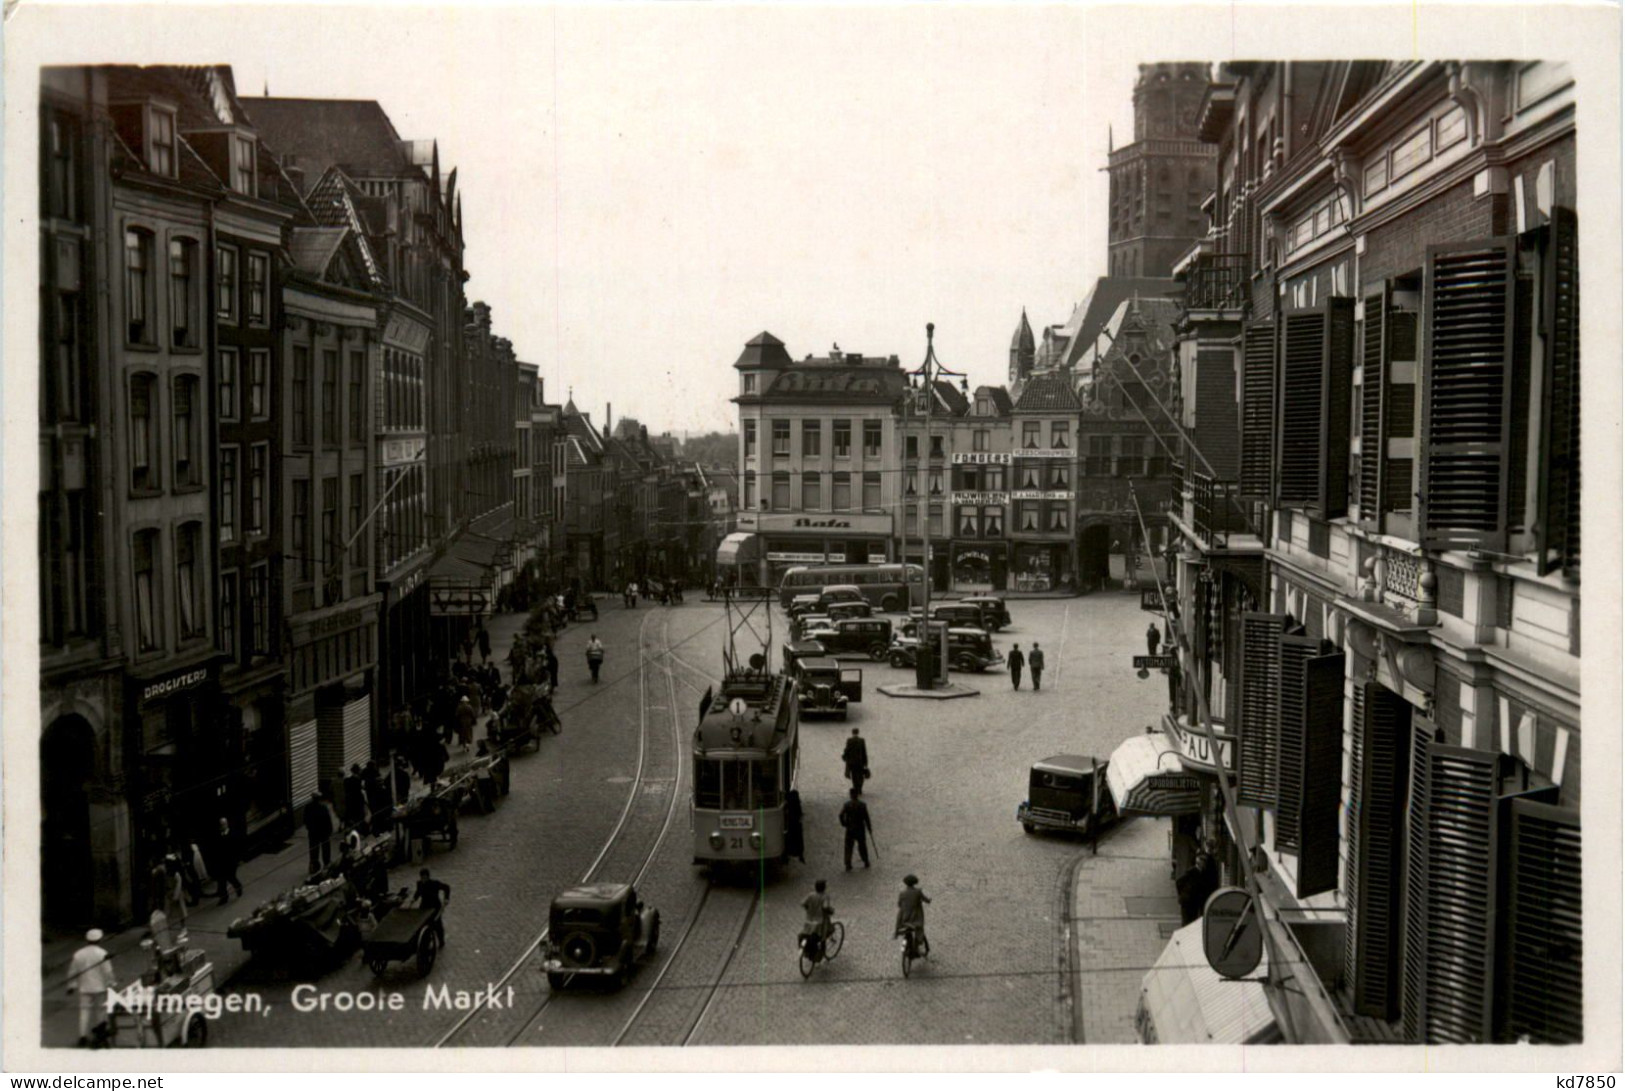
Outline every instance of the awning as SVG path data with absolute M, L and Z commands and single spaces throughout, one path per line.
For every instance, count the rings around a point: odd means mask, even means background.
M 718 565 L 736 565 L 744 563 L 753 563 L 760 559 L 760 539 L 757 534 L 748 532 L 737 532 L 728 535 L 718 547 L 717 560 Z
M 1134 736 L 1121 744 L 1112 753 L 1107 768 L 1107 783 L 1119 811 L 1123 815 L 1167 816 L 1199 813 L 1201 809 L 1201 779 L 1185 771 L 1178 750 L 1160 733 Z
M 1238 1045 L 1271 1044 L 1282 1039 L 1260 979 L 1267 975 L 1267 953 L 1258 970 L 1244 980 L 1225 980 L 1208 965 L 1203 950 L 1200 920 L 1176 931 L 1153 966 L 1143 979 L 1136 1021 L 1142 1042 L 1161 1044 Z

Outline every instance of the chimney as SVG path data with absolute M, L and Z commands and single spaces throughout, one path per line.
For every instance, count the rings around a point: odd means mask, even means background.
M 608 436 L 611 432 L 612 419 L 611 414 L 611 403 L 606 402 L 606 411 L 604 424 L 603 426 L 605 435 Z

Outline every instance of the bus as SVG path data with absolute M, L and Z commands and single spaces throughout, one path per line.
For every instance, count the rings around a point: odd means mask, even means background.
M 800 566 L 791 568 L 784 573 L 779 586 L 780 607 L 787 609 L 796 595 L 817 594 L 826 586 L 847 585 L 856 586 L 873 608 L 885 612 L 900 612 L 910 607 L 924 605 L 924 569 L 916 564 L 887 563 L 879 564 L 824 566 Z
M 692 752 L 694 767 L 691 824 L 694 863 L 712 868 L 785 861 L 787 848 L 785 834 L 788 794 L 794 789 L 798 764 L 799 712 L 795 681 L 787 674 L 767 672 L 764 664 L 729 673 L 694 734 Z

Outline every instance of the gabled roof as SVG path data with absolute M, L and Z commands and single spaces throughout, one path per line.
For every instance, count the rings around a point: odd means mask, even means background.
M 1081 405 L 1071 388 L 1064 374 L 1052 372 L 1035 375 L 1028 379 L 1014 407 L 1014 412 L 1075 412 L 1081 409 Z
M 326 277 L 334 259 L 342 247 L 349 230 L 341 227 L 294 227 L 290 234 L 287 248 L 290 259 L 296 269 L 316 278 Z
M 242 101 L 247 114 L 269 144 L 283 154 L 296 156 L 308 179 L 317 177 L 330 166 L 339 165 L 352 177 L 421 177 L 422 172 L 416 169 L 403 151 L 401 139 L 380 104 L 373 100 L 358 100 L 252 97 Z
M 965 395 L 958 387 L 948 380 L 940 379 L 933 383 L 936 392 L 939 404 L 943 405 L 950 414 L 956 416 L 963 416 L 969 411 L 969 402 Z
M 1073 367 L 1087 347 L 1093 343 L 1112 316 L 1124 301 L 1137 295 L 1148 298 L 1164 298 L 1181 291 L 1180 283 L 1170 278 L 1100 277 L 1065 327 L 1071 336 L 1062 359 L 1062 367 Z
M 990 398 L 997 413 L 1001 415 L 1006 415 L 1010 413 L 1013 406 L 1008 390 L 1004 386 L 998 385 L 984 385 L 976 388 L 972 396 L 978 398 L 985 396 Z
M 376 290 L 387 290 L 388 284 L 381 262 L 371 240 L 375 236 L 361 214 L 357 199 L 363 195 L 353 181 L 339 168 L 329 167 L 309 191 L 306 204 L 318 225 L 346 229 L 367 276 Z

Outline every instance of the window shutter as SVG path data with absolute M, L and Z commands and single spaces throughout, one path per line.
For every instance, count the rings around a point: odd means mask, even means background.
M 1356 1013 L 1392 1020 L 1398 1008 L 1402 857 L 1401 843 L 1408 783 L 1407 724 L 1412 706 L 1377 682 L 1365 681 L 1354 685 L 1350 811 L 1351 819 L 1347 888 L 1349 918 L 1345 938 L 1345 978 Z
M 1577 1043 L 1583 1039 L 1580 817 L 1578 811 L 1524 799 L 1511 800 L 1506 946 L 1507 977 L 1497 992 L 1504 997 L 1508 1012 L 1499 1040 L 1514 1041 L 1526 1036 L 1534 1043 Z
M 1505 549 L 1515 297 L 1515 252 L 1512 240 L 1494 239 L 1472 244 L 1429 247 L 1426 271 L 1425 310 L 1427 327 L 1423 367 L 1423 442 L 1420 527 L 1424 547 Z
M 1319 651 L 1320 641 L 1304 636 L 1282 636 L 1278 655 L 1280 664 L 1277 805 L 1275 828 L 1275 849 L 1296 854 L 1301 853 L 1300 824 L 1303 797 L 1301 777 L 1307 719 L 1305 704 L 1305 667 Z
M 1427 843 L 1426 832 L 1428 790 L 1430 783 L 1428 758 L 1435 731 L 1433 723 L 1413 712 L 1406 756 L 1409 786 L 1404 849 L 1405 858 L 1402 945 L 1401 1012 L 1404 1035 L 1407 1041 L 1422 1042 L 1425 1028 L 1426 974 L 1426 929 Z
M 1553 212 L 1542 269 L 1544 338 L 1546 343 L 1545 376 L 1545 449 L 1541 519 L 1541 573 L 1560 568 L 1578 570 L 1580 547 L 1580 385 L 1577 228 L 1576 214 L 1570 209 L 1556 208 Z
M 1346 513 L 1353 347 L 1353 300 L 1345 297 L 1330 297 L 1319 307 L 1288 312 L 1282 319 L 1280 397 L 1280 413 L 1276 430 L 1278 478 L 1276 497 L 1279 506 L 1303 506 L 1325 519 Z
M 1304 724 L 1300 772 L 1297 779 L 1301 787 L 1298 822 L 1300 843 L 1296 895 L 1302 898 L 1337 888 L 1340 857 L 1340 823 L 1345 656 L 1340 652 L 1313 657 L 1303 664 Z
M 1380 532 L 1382 501 L 1384 495 L 1387 429 L 1384 414 L 1386 400 L 1383 395 L 1387 384 L 1389 287 L 1386 283 L 1366 293 L 1363 301 L 1361 415 L 1360 433 L 1361 453 L 1357 493 L 1361 527 Z
M 1241 683 L 1241 711 L 1238 746 L 1238 801 L 1245 805 L 1269 809 L 1276 808 L 1279 767 L 1279 704 L 1281 681 L 1281 640 L 1287 621 L 1284 615 L 1249 612 L 1242 615 L 1243 667 Z
M 1275 325 L 1271 322 L 1255 322 L 1244 329 L 1243 343 L 1242 440 L 1239 492 L 1244 499 L 1266 500 L 1270 495 L 1272 449 L 1277 426 L 1274 401 L 1275 389 Z
M 1407 900 L 1406 994 L 1421 998 L 1420 1009 L 1407 1013 L 1406 1029 L 1427 1043 L 1466 1043 L 1490 1041 L 1492 1034 L 1496 929 L 1495 914 L 1499 883 L 1496 835 L 1498 793 L 1502 763 L 1514 760 L 1507 755 L 1434 743 L 1418 746 L 1426 780 L 1426 806 L 1411 811 L 1411 833 L 1425 859 L 1422 883 L 1412 881 Z M 1419 947 L 1415 975 L 1410 964 L 1414 943 Z

